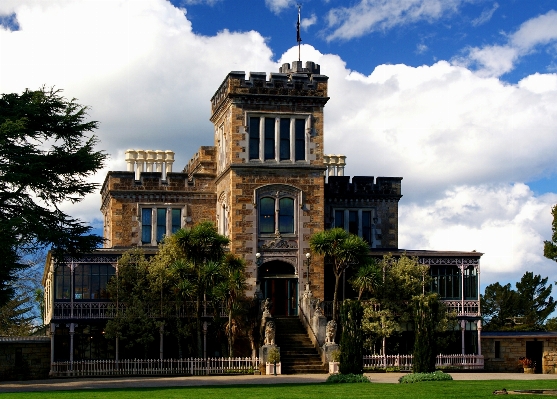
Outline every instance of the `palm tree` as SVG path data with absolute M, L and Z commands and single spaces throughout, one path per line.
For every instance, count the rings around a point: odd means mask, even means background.
M 382 281 L 382 271 L 376 259 L 371 258 L 368 262 L 362 265 L 357 271 L 355 275 L 350 282 L 354 288 L 358 290 L 359 294 L 357 299 L 360 300 L 364 292 L 374 293 L 380 285 Z
M 202 222 L 190 229 L 180 229 L 175 234 L 179 245 L 185 255 L 185 263 L 190 271 L 189 278 L 193 284 L 193 294 L 196 300 L 196 317 L 197 343 L 198 355 L 201 357 L 203 353 L 202 348 L 202 328 L 201 317 L 203 308 L 202 303 L 212 296 L 212 290 L 217 285 L 220 280 L 221 261 L 224 259 L 225 249 L 229 242 L 228 238 L 219 234 L 215 226 L 210 222 Z M 192 286 L 187 288 L 191 290 Z
M 347 232 L 341 228 L 335 228 L 316 233 L 310 238 L 310 248 L 314 253 L 325 256 L 325 262 L 331 262 L 333 265 L 333 269 L 335 276 L 335 286 L 333 304 L 333 320 L 338 320 L 338 289 L 340 278 L 345 270 L 352 265 L 357 265 L 363 262 L 369 251 L 368 243 L 362 238 Z

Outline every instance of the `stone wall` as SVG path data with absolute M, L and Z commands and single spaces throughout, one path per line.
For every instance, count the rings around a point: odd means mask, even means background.
M 532 338 L 522 337 L 513 337 L 505 338 L 501 337 L 495 338 L 486 338 L 482 337 L 482 351 L 485 361 L 485 368 L 487 371 L 506 372 L 522 372 L 522 368 L 519 364 L 519 359 L 526 356 L 526 342 L 534 340 Z M 542 373 L 547 374 L 554 374 L 556 370 L 557 358 L 557 338 L 537 338 L 537 341 L 543 342 L 542 369 Z M 500 358 L 495 358 L 495 343 L 497 340 L 500 344 Z
M 0 337 L 0 381 L 13 380 L 18 380 L 41 379 L 47 378 L 50 370 L 50 337 Z

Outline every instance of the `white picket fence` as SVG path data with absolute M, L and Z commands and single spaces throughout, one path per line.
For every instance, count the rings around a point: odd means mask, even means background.
M 365 355 L 363 364 L 364 368 L 375 368 L 379 369 L 392 368 L 397 368 L 402 371 L 410 371 L 412 368 L 413 355 L 388 355 L 384 356 L 380 355 Z M 480 355 L 470 355 L 454 354 L 452 355 L 437 355 L 436 360 L 436 367 L 441 368 L 477 369 L 484 369 L 484 358 Z
M 50 375 L 56 377 L 81 377 L 104 376 L 135 375 L 199 375 L 222 374 L 251 374 L 259 368 L 259 358 L 209 358 L 205 359 L 199 358 L 175 359 L 125 359 L 117 361 L 113 360 L 90 360 L 57 362 L 51 363 Z

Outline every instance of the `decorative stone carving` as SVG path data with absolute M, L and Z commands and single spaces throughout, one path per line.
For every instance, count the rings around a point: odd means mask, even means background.
M 297 242 L 294 240 L 285 240 L 279 237 L 272 240 L 267 240 L 263 242 L 260 246 L 260 249 L 264 250 L 267 249 L 294 249 L 298 248 Z
M 337 323 L 333 320 L 332 320 L 327 323 L 326 330 L 326 335 L 325 344 L 327 345 L 331 344 L 335 344 L 335 338 L 337 330 Z
M 324 316 L 323 310 L 321 306 L 322 304 L 322 302 L 318 297 L 315 301 L 314 310 L 315 308 L 314 316 L 321 317 L 319 316 Z
M 276 330 L 275 323 L 273 320 L 269 320 L 266 324 L 265 329 L 265 337 L 264 344 L 267 345 L 275 345 L 275 336 Z
M 268 298 L 266 298 L 264 302 L 262 304 L 263 309 L 262 322 L 265 323 L 266 318 L 268 318 L 272 317 L 270 311 L 271 306 L 272 308 L 272 301 Z

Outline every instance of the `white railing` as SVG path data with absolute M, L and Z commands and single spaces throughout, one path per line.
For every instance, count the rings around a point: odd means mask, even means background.
M 247 358 L 209 358 L 205 359 L 199 358 L 175 359 L 126 359 L 117 361 L 113 360 L 87 360 L 70 362 L 68 361 L 51 363 L 50 375 L 56 377 L 81 377 L 104 376 L 133 375 L 200 375 L 223 374 L 251 374 L 259 368 L 259 358 L 252 359 Z
M 78 302 L 54 302 L 54 307 L 52 313 L 52 319 L 65 319 L 69 318 L 76 319 L 103 319 L 114 318 L 118 314 L 124 314 L 126 310 L 125 304 L 121 303 L 117 305 L 109 301 L 98 302 L 90 301 L 80 301 Z M 196 303 L 192 301 L 182 303 L 165 303 L 165 307 L 162 311 L 164 317 L 191 317 L 195 315 Z M 150 304 L 146 310 L 150 317 L 161 317 L 161 313 L 160 304 Z M 213 306 L 211 302 L 203 302 L 201 312 L 203 317 L 212 317 L 214 312 Z M 227 313 L 223 304 L 218 304 L 218 311 L 221 317 L 226 317 Z
M 363 368 L 370 368 L 382 369 L 391 368 L 397 368 L 402 371 L 408 371 L 412 369 L 413 355 L 388 355 L 384 356 L 380 355 L 365 355 L 363 361 Z M 479 369 L 484 369 L 484 357 L 481 355 L 469 355 L 455 354 L 453 355 L 437 355 L 436 360 L 436 367 L 441 368 Z
M 446 306 L 448 311 L 452 311 L 456 312 L 458 316 L 479 316 L 480 308 L 478 300 L 440 300 Z

